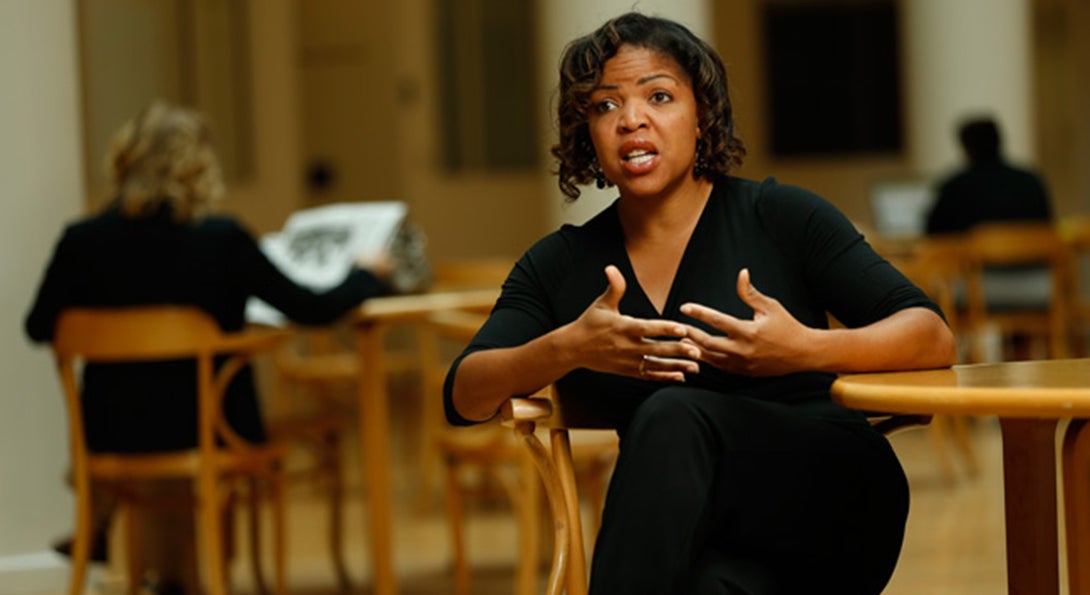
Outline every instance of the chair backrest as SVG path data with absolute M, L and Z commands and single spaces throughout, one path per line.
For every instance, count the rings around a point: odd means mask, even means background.
M 209 353 L 221 333 L 216 323 L 209 315 L 194 307 L 176 306 L 136 306 L 121 308 L 75 308 L 64 311 L 58 320 L 52 346 L 58 356 L 78 358 L 88 362 L 148 361 L 196 357 L 202 353 Z
M 475 289 L 499 289 L 514 265 L 514 259 L 503 257 L 440 261 L 435 264 L 434 273 L 433 290 L 440 291 Z
M 1055 225 L 1045 222 L 1006 222 L 984 224 L 974 227 L 967 235 L 965 259 L 966 267 L 967 313 L 970 325 L 977 334 L 990 322 L 1006 320 L 1007 324 L 1025 329 L 1048 332 L 1050 357 L 1066 356 L 1066 328 L 1068 287 L 1070 282 L 1069 250 Z M 1032 279 L 1019 284 L 1018 294 L 1006 300 L 1015 302 L 999 312 L 990 306 L 993 299 L 986 289 L 988 268 L 1039 266 L 1048 275 L 1048 280 L 1041 279 L 1043 297 L 1039 298 L 1040 304 L 1029 303 L 1032 299 Z M 1039 318 L 1047 318 L 1047 324 L 1025 320 L 1025 316 L 1036 311 Z M 982 357 L 981 347 L 976 346 L 974 358 L 978 360 Z M 1024 307 L 1017 305 L 1022 301 L 1027 301 Z
M 78 368 L 79 363 L 146 362 L 194 358 L 196 362 L 198 415 L 197 443 L 202 451 L 211 452 L 219 439 L 235 450 L 248 448 L 249 444 L 227 423 L 222 411 L 222 399 L 228 383 L 258 351 L 269 349 L 283 340 L 287 333 L 276 330 L 224 335 L 211 315 L 193 306 L 167 305 L 150 305 L 109 308 L 70 308 L 61 313 L 56 326 L 52 345 L 67 404 L 74 459 L 79 460 L 86 453 Z M 214 357 L 218 354 L 228 355 L 227 359 L 217 366 Z
M 1007 222 L 1005 223 L 988 223 L 975 226 L 968 234 L 967 256 L 970 262 L 986 266 L 999 266 L 1033 264 L 1047 264 L 1063 258 L 1065 247 L 1059 232 L 1053 224 L 1046 222 Z

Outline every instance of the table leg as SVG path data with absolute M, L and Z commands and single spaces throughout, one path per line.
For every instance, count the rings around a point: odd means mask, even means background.
M 1090 595 L 1090 423 L 1084 419 L 1072 419 L 1065 434 L 1063 450 L 1063 473 L 1067 551 L 1067 562 L 1069 591 L 1071 595 Z
M 1055 442 L 1057 420 L 1041 419 L 1009 419 L 1000 419 L 1003 442 L 1004 481 L 1005 499 L 1008 590 L 1009 595 L 1049 595 L 1059 593 Z
M 359 417 L 359 440 L 367 500 L 368 526 L 370 532 L 374 595 L 395 595 L 397 588 L 392 557 L 392 490 L 389 461 L 389 426 L 388 399 L 383 357 L 384 349 L 384 328 L 380 325 L 359 325 L 357 329 L 357 349 L 361 357 L 358 407 Z

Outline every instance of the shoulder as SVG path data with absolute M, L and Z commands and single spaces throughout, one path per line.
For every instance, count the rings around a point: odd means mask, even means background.
M 780 183 L 773 176 L 757 181 L 727 176 L 718 181 L 714 192 L 729 209 L 735 211 L 747 211 L 763 225 L 770 227 L 792 227 L 813 222 L 814 218 L 839 218 L 843 215 L 831 202 L 814 192 L 798 186 Z
M 250 236 L 252 235 L 248 229 L 235 218 L 225 215 L 211 215 L 203 218 L 196 222 L 194 226 L 199 232 L 214 235 L 243 235 Z
M 97 243 L 101 238 L 106 237 L 124 224 L 124 219 L 116 209 L 108 208 L 102 211 L 66 223 L 61 236 L 61 244 L 68 244 Z
M 587 254 L 599 254 L 603 252 L 602 248 L 610 243 L 619 231 L 619 224 L 616 213 L 616 203 L 614 203 L 583 224 L 578 225 L 564 224 L 557 230 L 545 236 L 533 244 L 523 256 L 538 262 L 548 262 L 558 265 L 569 264 Z
M 236 247 L 252 245 L 256 246 L 257 242 L 252 232 L 243 224 L 233 217 L 225 215 L 211 215 L 201 219 L 192 225 L 193 232 L 197 237 L 197 241 L 218 244 L 229 244 Z

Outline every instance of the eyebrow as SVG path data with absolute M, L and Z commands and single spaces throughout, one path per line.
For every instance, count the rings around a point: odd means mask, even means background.
M 677 83 L 677 78 L 665 73 L 657 73 L 659 74 L 654 74 L 643 77 L 637 80 L 637 85 L 643 85 L 654 80 L 661 78 L 667 78 Z M 595 90 L 601 89 L 614 90 L 618 88 L 618 85 L 600 85 L 595 88 Z

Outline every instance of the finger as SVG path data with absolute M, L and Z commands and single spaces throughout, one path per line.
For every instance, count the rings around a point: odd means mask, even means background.
M 680 311 L 684 314 L 707 324 L 723 332 L 728 335 L 741 331 L 742 321 L 730 315 L 702 305 L 694 303 L 686 303 L 681 306 Z
M 726 352 L 730 350 L 731 340 L 727 337 L 710 334 L 696 327 L 690 327 L 687 332 L 687 336 L 682 341 L 683 344 L 691 344 L 696 346 L 702 351 L 708 350 L 719 352 Z
M 760 310 L 764 304 L 767 297 L 762 293 L 752 284 L 750 273 L 748 268 L 742 268 L 739 273 L 736 286 L 737 293 L 744 303 L 748 305 L 756 311 Z
M 609 265 L 605 268 L 605 272 L 609 285 L 599 299 L 602 303 L 611 309 L 615 310 L 619 310 L 619 303 L 626 290 L 626 282 L 622 274 L 615 265 Z
M 689 328 L 687 325 L 671 321 L 661 320 L 652 320 L 634 319 L 637 325 L 636 330 L 642 338 L 643 337 L 648 340 L 653 340 L 657 337 L 672 337 L 681 338 L 687 335 Z
M 699 365 L 692 360 L 652 356 L 648 355 L 643 358 L 639 367 L 640 375 L 644 377 L 656 379 L 683 379 L 685 374 L 695 374 L 699 372 Z
M 730 341 L 725 338 L 708 335 L 706 333 L 702 336 L 709 340 L 703 344 L 697 343 L 691 336 L 681 340 L 682 343 L 693 345 L 699 349 L 697 360 L 703 362 L 710 364 L 716 368 L 726 369 L 729 364 L 738 358 L 732 356 Z

